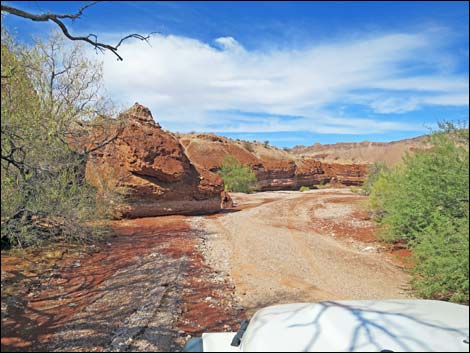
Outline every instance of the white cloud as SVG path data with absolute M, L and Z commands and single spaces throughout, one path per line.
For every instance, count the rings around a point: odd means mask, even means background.
M 151 108 L 156 118 L 170 128 L 178 126 L 178 130 L 234 131 L 243 132 L 294 131 L 304 129 L 308 131 L 336 133 L 363 133 L 365 125 L 368 133 L 417 129 L 414 125 L 369 119 L 348 118 L 328 109 L 334 104 L 351 103 L 366 105 L 378 113 L 400 113 L 414 110 L 424 105 L 468 105 L 468 77 L 441 73 L 435 59 L 431 66 L 426 60 L 426 53 L 432 53 L 433 58 L 438 57 L 438 45 L 425 33 L 412 34 L 397 33 L 374 36 L 350 42 L 341 42 L 304 48 L 266 51 L 248 51 L 232 37 L 215 38 L 214 46 L 186 37 L 157 35 L 150 40 L 150 46 L 141 42 L 126 42 L 120 49 L 120 53 L 126 60 L 118 63 L 111 54 L 104 57 L 105 81 L 109 91 L 123 103 L 129 105 L 137 101 Z M 253 117 L 251 123 L 245 123 L 233 115 L 215 115 L 210 112 L 227 110 L 261 112 L 280 115 L 298 115 L 303 117 L 294 124 L 279 117 Z M 403 67 L 410 63 L 420 66 L 432 73 L 411 76 Z M 443 64 L 448 66 L 448 56 Z M 378 92 L 382 93 L 360 93 L 356 92 Z
M 227 50 L 240 51 L 244 51 L 243 47 L 232 37 L 220 37 L 214 40 L 214 42 L 219 45 L 222 49 Z

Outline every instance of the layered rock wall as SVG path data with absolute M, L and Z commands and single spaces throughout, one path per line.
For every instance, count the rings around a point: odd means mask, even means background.
M 92 152 L 87 163 L 86 178 L 93 185 L 105 196 L 107 192 L 118 192 L 123 198 L 115 205 L 121 217 L 131 218 L 175 214 L 200 214 L 217 212 L 222 207 L 229 207 L 231 203 L 229 195 L 223 193 L 223 182 L 217 174 L 225 158 L 230 155 L 235 157 L 239 163 L 250 166 L 257 177 L 257 190 L 297 190 L 302 186 L 313 186 L 328 183 L 338 186 L 359 185 L 366 179 L 367 164 L 344 164 L 326 163 L 310 158 L 295 158 L 285 151 L 263 144 L 256 144 L 245 141 L 237 141 L 210 134 L 175 135 L 165 131 L 154 120 L 149 109 L 136 103 L 133 107 L 121 115 L 119 120 L 123 125 L 116 124 L 113 131 L 105 131 L 109 135 L 118 136 L 103 147 Z M 102 131 L 97 130 L 88 140 L 92 149 L 92 141 L 103 141 Z
M 193 214 L 217 212 L 220 208 L 223 183 L 219 176 L 203 168 L 198 167 L 191 163 L 178 140 L 173 135 L 162 130 L 160 126 L 154 121 L 148 109 L 136 103 L 131 109 L 121 115 L 120 119 L 124 122 L 124 127 L 115 140 L 91 154 L 87 163 L 86 176 L 87 180 L 102 192 L 109 190 L 118 192 L 123 195 L 123 202 L 117 206 L 122 216 L 131 218 L 172 214 Z
M 234 156 L 241 164 L 249 165 L 257 177 L 257 188 L 262 191 L 275 190 L 296 190 L 303 186 L 313 187 L 322 184 L 330 183 L 336 186 L 342 186 L 361 185 L 367 176 L 368 164 L 349 164 L 327 163 L 311 158 L 294 158 L 289 153 L 261 144 L 248 144 L 244 142 L 239 142 L 208 134 L 180 136 L 180 140 L 185 149 L 186 153 L 193 163 L 201 167 L 215 172 L 219 170 L 225 157 L 230 155 Z

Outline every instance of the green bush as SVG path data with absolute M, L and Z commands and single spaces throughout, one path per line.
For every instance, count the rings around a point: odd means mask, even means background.
M 308 191 L 311 189 L 307 186 L 301 186 L 299 190 L 301 192 Z
M 372 190 L 372 185 L 375 183 L 382 173 L 388 171 L 388 167 L 383 163 L 374 163 L 368 167 L 368 171 L 367 178 L 366 180 L 362 186 L 362 193 L 366 195 L 370 194 Z
M 251 171 L 250 167 L 245 165 L 239 164 L 237 160 L 232 156 L 226 156 L 221 166 L 221 169 L 219 173 L 223 180 L 224 184 L 225 191 L 238 192 L 248 193 L 252 192 L 255 188 L 256 179 L 256 175 Z
M 78 46 L 67 47 L 58 37 L 52 37 L 48 43 L 37 41 L 33 47 L 20 47 L 2 29 L 1 64 L 2 79 L 1 102 L 2 128 L 1 133 L 1 248 L 38 245 L 53 238 L 85 241 L 97 234 L 92 222 L 98 218 L 95 190 L 84 181 L 86 154 L 76 148 L 88 124 L 97 124 L 96 114 L 104 112 L 99 90 L 101 75 L 101 67 L 87 58 Z
M 468 304 L 469 298 L 469 250 L 468 219 L 462 218 L 451 219 L 437 210 L 432 215 L 427 227 L 419 234 L 415 235 L 416 240 L 411 242 L 416 265 L 412 270 L 414 276 L 413 285 L 422 296 L 426 298 L 448 300 Z
M 383 227 L 382 237 L 388 241 L 406 241 L 412 249 L 416 265 L 413 270 L 414 276 L 413 285 L 423 297 L 445 299 L 461 302 L 468 302 L 469 270 L 468 254 L 469 242 L 469 167 L 468 130 L 453 128 L 450 124 L 441 125 L 444 129 L 431 135 L 430 140 L 433 147 L 405 157 L 403 163 L 391 170 L 381 169 L 371 187 L 369 206 L 373 212 L 375 218 Z

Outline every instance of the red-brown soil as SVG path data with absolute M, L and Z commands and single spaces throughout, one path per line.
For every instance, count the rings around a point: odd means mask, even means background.
M 182 330 L 187 334 L 199 333 L 206 330 L 235 330 L 242 311 L 232 312 L 236 308 L 226 303 L 229 297 L 225 294 L 231 290 L 229 283 L 218 283 L 210 279 L 212 270 L 203 263 L 203 259 L 197 248 L 199 238 L 189 228 L 183 217 L 174 216 L 170 217 L 150 218 L 114 222 L 115 237 L 88 249 L 87 253 L 80 253 L 76 246 L 74 251 L 52 262 L 44 263 L 44 255 L 48 251 L 37 251 L 26 255 L 28 260 L 8 253 L 2 254 L 2 351 L 44 350 L 54 339 L 54 334 L 66 325 L 74 321 L 75 315 L 107 294 L 103 290 L 102 284 L 119 271 L 134 264 L 141 258 L 147 256 L 158 247 L 161 254 L 169 258 L 186 259 L 182 272 L 185 279 L 181 292 L 182 314 L 175 323 L 175 331 Z M 29 273 L 24 266 L 25 261 L 31 263 L 33 270 Z M 101 315 L 109 315 L 104 307 Z M 112 287 L 105 289 L 110 292 L 117 289 Z M 132 286 L 132 279 L 125 285 Z M 211 297 L 211 301 L 204 301 L 206 297 Z M 107 347 L 95 347 L 96 351 Z M 46 268 L 38 270 L 41 264 Z

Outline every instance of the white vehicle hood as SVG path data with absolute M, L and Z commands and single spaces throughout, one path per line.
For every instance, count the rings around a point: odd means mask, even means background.
M 385 301 L 345 301 L 279 305 L 266 308 L 257 312 L 251 320 L 238 349 L 245 352 L 256 351 L 299 351 L 309 352 L 316 351 L 380 351 L 384 350 L 395 351 L 469 351 L 469 345 L 464 340 L 468 342 L 469 328 L 469 310 L 467 306 L 431 300 L 387 300 Z

